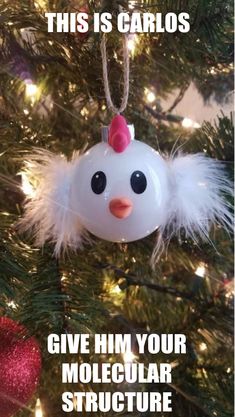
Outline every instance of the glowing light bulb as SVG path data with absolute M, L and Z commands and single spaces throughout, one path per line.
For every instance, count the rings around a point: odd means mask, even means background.
M 43 413 L 41 405 L 41 402 L 39 398 L 38 398 L 36 403 L 35 410 L 35 417 L 43 417 Z
M 206 270 L 205 265 L 202 263 L 200 263 L 197 268 L 195 272 L 195 276 L 196 275 L 202 278 L 205 276 Z
M 225 297 L 228 299 L 232 299 L 233 298 L 235 293 L 234 290 L 230 289 L 226 292 Z
M 111 293 L 116 294 L 122 293 L 121 292 L 121 290 L 119 286 L 120 285 L 116 285 L 116 286 L 112 288 Z
M 36 8 L 38 8 L 45 9 L 47 5 L 47 0 L 36 0 L 34 3 Z
M 128 48 L 131 52 L 135 47 L 135 43 L 133 39 L 129 39 L 128 42 Z
M 30 99 L 33 105 L 38 95 L 39 91 L 39 89 L 37 85 L 33 83 L 31 79 L 26 79 L 25 82 L 25 92 L 26 98 Z
M 21 188 L 23 192 L 26 196 L 30 196 L 30 197 L 34 196 L 35 192 L 35 191 L 27 176 L 28 175 L 24 172 L 20 172 L 21 176 L 22 183 Z
M 84 108 L 80 111 L 80 113 L 83 117 L 87 117 L 89 115 L 89 111 L 86 107 L 82 107 Z
M 32 83 L 33 84 L 28 83 L 30 84 L 26 84 L 26 94 L 28 97 L 32 97 L 36 95 L 38 90 L 38 89 L 37 85 Z
M 149 103 L 153 103 L 156 99 L 156 96 L 154 92 L 148 89 L 146 89 L 145 92 L 146 98 Z
M 204 351 L 207 350 L 207 346 L 206 343 L 202 342 L 199 346 L 200 351 Z
M 15 302 L 14 301 L 10 301 L 7 303 L 8 307 L 12 308 L 13 310 L 17 308 L 17 306 Z
M 136 358 L 136 357 L 131 351 L 129 352 L 125 352 L 123 355 L 123 359 L 125 363 L 132 363 Z
M 128 36 L 128 40 L 127 42 L 129 51 L 133 54 L 134 54 L 135 50 L 138 40 L 138 38 L 136 34 L 131 34 Z
M 129 9 L 133 10 L 135 7 L 135 1 L 129 1 Z
M 198 123 L 193 121 L 192 119 L 188 118 L 184 118 L 182 121 L 182 126 L 186 128 L 194 128 L 196 129 L 201 127 L 202 126 Z
M 66 281 L 67 277 L 63 274 L 61 278 L 61 281 Z

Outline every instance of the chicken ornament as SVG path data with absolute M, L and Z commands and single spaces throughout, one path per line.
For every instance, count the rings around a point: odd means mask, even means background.
M 189 155 L 181 155 L 165 158 L 148 145 L 135 139 L 133 126 L 128 126 L 124 116 L 116 115 L 113 119 L 111 125 L 106 129 L 103 141 L 80 155 L 76 153 L 70 162 L 66 158 L 43 151 L 39 151 L 30 159 L 30 173 L 38 182 L 34 195 L 25 202 L 25 213 L 20 225 L 25 229 L 32 228 L 36 237 L 36 243 L 40 246 L 50 240 L 55 246 L 56 255 L 69 248 L 76 249 L 82 246 L 83 241 L 87 239 L 87 231 L 99 238 L 114 242 L 132 242 L 143 238 L 158 230 L 158 238 L 153 252 L 155 260 L 161 249 L 163 242 L 175 234 L 179 235 L 182 231 L 197 242 L 198 237 L 209 239 L 210 223 L 217 222 L 229 229 L 232 222 L 229 204 L 224 195 L 231 192 L 231 186 L 225 175 L 222 164 L 201 154 Z
M 88 238 L 88 232 L 102 239 L 114 242 L 132 242 L 143 238 L 158 230 L 157 238 L 152 258 L 154 264 L 164 246 L 164 242 L 174 235 L 179 235 L 183 231 L 185 235 L 197 241 L 199 237 L 209 239 L 209 231 L 211 223 L 216 222 L 228 229 L 232 226 L 232 216 L 225 194 L 231 193 L 232 188 L 224 173 L 223 167 L 220 163 L 201 154 L 191 155 L 179 155 L 173 158 L 165 158 L 148 145 L 134 138 L 134 126 L 128 126 L 124 117 L 120 115 L 127 107 L 129 91 L 129 62 L 128 35 L 123 34 L 124 87 L 120 108 L 116 108 L 111 97 L 108 76 L 108 64 L 106 48 L 106 37 L 104 33 L 101 40 L 101 50 L 104 87 L 107 106 L 116 115 L 108 128 L 103 129 L 103 141 L 82 154 L 75 153 L 71 161 L 43 150 L 37 152 L 28 163 L 26 171 L 38 183 L 32 197 L 26 201 L 24 217 L 21 221 L 22 230 L 32 229 L 39 247 L 47 241 L 54 243 L 56 256 L 69 248 L 74 249 L 80 248 Z

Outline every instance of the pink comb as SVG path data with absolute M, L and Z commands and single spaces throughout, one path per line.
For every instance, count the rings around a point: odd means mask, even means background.
M 129 144 L 131 140 L 131 135 L 127 125 L 126 119 L 122 116 L 120 115 L 116 115 L 113 119 L 110 126 L 109 131 L 109 138 L 108 142 L 110 146 L 114 149 L 115 152 L 120 153 L 124 151 L 127 147 Z

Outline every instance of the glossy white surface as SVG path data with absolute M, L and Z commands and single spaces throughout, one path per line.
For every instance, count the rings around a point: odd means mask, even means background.
M 72 210 L 78 213 L 81 222 L 86 229 L 97 237 L 110 241 L 117 242 L 128 242 L 140 239 L 150 234 L 155 230 L 163 223 L 166 209 L 168 191 L 167 168 L 166 162 L 163 159 L 156 151 L 147 145 L 134 139 L 124 152 L 117 154 L 107 143 L 101 143 L 96 145 L 90 149 L 79 159 L 75 170 L 71 193 Z M 120 219 L 112 215 L 109 209 L 110 200 L 122 198 L 130 199 L 133 204 L 133 209 L 130 215 L 126 218 Z M 145 174 L 147 181 L 147 187 L 143 194 L 137 194 L 132 190 L 130 182 L 131 176 L 134 171 L 141 171 Z M 107 181 L 106 187 L 103 193 L 98 195 L 93 192 L 91 186 L 91 180 L 93 176 L 98 171 L 104 171 Z

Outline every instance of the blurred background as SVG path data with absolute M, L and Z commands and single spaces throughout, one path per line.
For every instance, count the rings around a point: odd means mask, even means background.
M 131 65 L 129 102 L 125 115 L 129 122 L 134 124 L 137 138 L 166 154 L 179 147 L 186 153 L 204 152 L 208 156 L 223 161 L 229 178 L 233 177 L 233 120 L 232 116 L 233 84 L 233 2 L 229 0 L 119 0 L 94 1 L 63 0 L 1 0 L 0 5 L 0 203 L 0 314 L 24 325 L 29 335 L 35 337 L 43 358 L 39 386 L 26 406 L 15 378 L 23 382 L 22 365 L 17 374 L 12 371 L 13 358 L 5 363 L 8 344 L 14 339 L 4 339 L 5 330 L 0 324 L 0 368 L 7 369 L 9 385 L 4 385 L 0 379 L 0 417 L 62 417 L 61 394 L 65 391 L 88 391 L 117 390 L 117 386 L 61 386 L 61 362 L 107 361 L 101 357 L 54 357 L 47 354 L 46 343 L 48 333 L 132 333 L 184 333 L 187 337 L 187 356 L 169 355 L 166 360 L 173 366 L 173 385 L 118 386 L 119 391 L 173 391 L 173 417 L 233 417 L 233 248 L 231 236 L 217 225 L 211 229 L 212 246 L 208 241 L 199 245 L 182 235 L 181 240 L 174 238 L 153 271 L 150 265 L 150 258 L 156 238 L 156 233 L 143 240 L 128 244 L 114 244 L 97 239 L 76 253 L 70 253 L 60 260 L 54 258 L 52 245 L 48 243 L 42 251 L 33 245 L 33 239 L 19 234 L 15 225 L 22 215 L 24 198 L 33 196 L 35 183 L 22 170 L 28 156 L 38 147 L 71 157 L 73 152 L 100 142 L 100 126 L 109 124 L 112 116 L 106 106 L 102 77 L 100 46 L 101 35 L 92 32 L 92 13 L 107 11 L 116 16 L 120 5 L 127 11 L 162 13 L 187 11 L 190 15 L 190 33 L 130 34 L 128 41 Z M 90 28 L 88 34 L 72 33 L 48 33 L 45 11 L 68 12 L 88 12 Z M 121 37 L 115 28 L 108 37 L 108 69 L 112 93 L 116 106 L 120 104 L 122 85 L 122 58 Z M 165 362 L 164 355 L 137 357 L 134 343 L 132 360 Z M 108 359 L 114 362 L 126 359 L 114 355 Z M 19 402 L 15 409 L 12 405 L 14 395 Z M 24 352 L 26 364 L 30 353 Z

